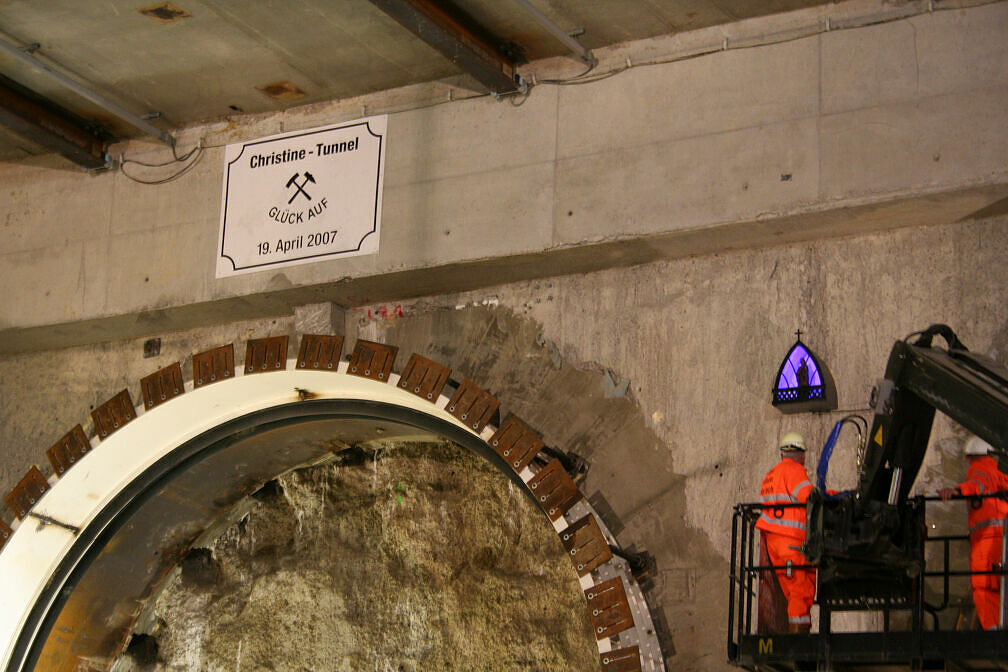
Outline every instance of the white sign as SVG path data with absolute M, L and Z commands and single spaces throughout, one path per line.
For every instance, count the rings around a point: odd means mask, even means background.
M 336 126 L 284 134 L 227 146 L 216 278 L 329 259 L 378 253 L 379 243 L 387 115 L 349 122 Z

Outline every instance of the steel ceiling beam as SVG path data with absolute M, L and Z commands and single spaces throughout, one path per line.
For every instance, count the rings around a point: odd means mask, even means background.
M 515 71 L 516 63 L 506 55 L 485 36 L 478 35 L 476 30 L 466 26 L 472 22 L 456 9 L 443 2 L 432 0 L 369 0 L 372 4 L 379 8 L 424 42 L 431 46 L 457 66 L 472 76 L 491 92 L 498 95 L 514 93 L 524 89 L 520 78 Z
M 92 127 L 68 111 L 11 80 L 0 75 L 0 123 L 30 141 L 62 156 L 86 169 L 97 169 L 105 166 L 105 150 L 111 137 Z
M 145 120 L 82 84 L 75 79 L 35 56 L 33 52 L 0 36 L 0 52 L 13 58 L 28 66 L 41 71 L 61 85 L 113 115 L 138 129 L 155 137 L 169 146 L 175 147 L 175 139 L 170 133 L 154 126 Z

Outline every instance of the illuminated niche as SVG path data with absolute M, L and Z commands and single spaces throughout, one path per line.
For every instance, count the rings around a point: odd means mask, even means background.
M 835 410 L 838 406 L 835 384 L 828 368 L 800 339 L 802 331 L 798 329 L 796 341 L 787 354 L 778 369 L 772 394 L 772 405 L 785 414 L 804 412 Z

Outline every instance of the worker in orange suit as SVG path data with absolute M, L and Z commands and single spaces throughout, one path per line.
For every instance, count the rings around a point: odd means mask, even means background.
M 795 567 L 808 564 L 800 549 L 806 538 L 806 512 L 804 507 L 776 507 L 773 505 L 805 504 L 814 487 L 804 468 L 806 452 L 804 437 L 791 431 L 783 436 L 779 445 L 781 460 L 765 477 L 761 485 L 760 501 L 764 506 L 756 525 L 765 541 L 772 565 L 781 567 L 775 572 L 787 602 L 789 632 L 799 634 L 809 633 L 811 625 L 810 610 L 815 598 L 816 574 L 814 569 L 799 569 Z
M 970 572 L 983 572 L 999 569 L 1002 561 L 1002 544 L 1005 518 L 1008 513 L 1008 500 L 989 497 L 981 500 L 979 508 L 970 507 L 968 517 L 970 536 Z M 990 445 L 978 437 L 973 437 L 966 443 L 965 454 L 969 463 L 966 480 L 954 488 L 943 488 L 937 492 L 944 501 L 955 495 L 974 496 L 1008 491 L 1008 476 L 999 470 L 996 460 L 989 455 Z M 984 630 L 993 630 L 1001 628 L 1000 577 L 996 574 L 972 574 L 971 579 L 973 598 L 980 624 Z

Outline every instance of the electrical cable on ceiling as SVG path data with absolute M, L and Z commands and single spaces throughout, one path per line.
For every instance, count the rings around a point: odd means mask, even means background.
M 197 145 L 183 155 L 179 157 L 176 147 L 172 146 L 173 159 L 165 162 L 157 163 L 150 163 L 132 159 L 121 158 L 119 162 L 119 169 L 123 176 L 137 183 L 147 185 L 160 185 L 176 180 L 191 171 L 202 158 L 205 148 L 201 138 Z M 126 164 L 135 164 L 147 168 L 162 168 L 181 163 L 186 164 L 175 173 L 163 178 L 153 179 L 145 179 L 129 174 L 126 170 Z
M 174 158 L 164 162 L 156 163 L 149 163 L 134 159 L 122 159 L 121 163 L 132 163 L 146 167 L 159 168 L 188 160 L 196 151 L 205 148 L 201 141 L 183 156 L 178 156 L 177 149 L 172 147 Z
M 530 96 L 533 86 L 528 86 L 522 91 L 516 94 L 507 96 L 508 102 L 514 107 L 520 107 L 527 101 Z
M 594 70 L 598 63 L 596 60 L 595 62 L 588 64 L 588 65 L 584 72 L 567 79 L 548 79 L 538 80 L 542 83 L 549 84 L 563 84 L 578 80 L 590 74 Z

